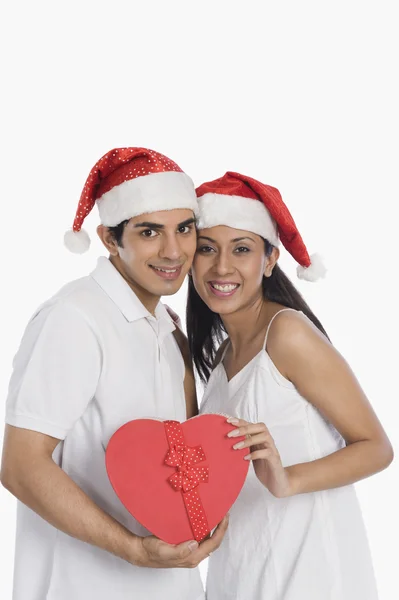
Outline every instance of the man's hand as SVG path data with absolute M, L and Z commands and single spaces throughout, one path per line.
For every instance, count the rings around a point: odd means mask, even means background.
M 220 546 L 228 526 L 228 516 L 226 516 L 214 531 L 213 535 L 199 544 L 195 541 L 187 542 L 177 545 L 170 545 L 153 536 L 138 539 L 137 546 L 132 562 L 138 566 L 156 568 L 194 568 Z
M 163 542 L 153 536 L 142 538 L 133 534 L 94 503 L 60 467 L 53 462 L 52 454 L 59 440 L 37 432 L 17 428 L 7 425 L 5 435 L 1 479 L 6 488 L 20 500 L 52 525 L 71 536 L 107 551 L 133 564 L 144 567 L 163 568 L 185 567 L 194 568 L 221 544 L 229 519 L 224 519 L 211 537 L 199 544 L 193 541 L 174 546 Z

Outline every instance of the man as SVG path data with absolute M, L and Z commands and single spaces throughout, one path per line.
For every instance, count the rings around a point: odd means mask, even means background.
M 82 193 L 72 230 L 66 234 L 65 243 L 72 251 L 83 252 L 91 242 L 81 227 L 84 220 L 97 201 L 101 220 L 97 233 L 111 256 L 99 258 L 97 267 L 90 276 L 70 283 L 39 308 L 28 325 L 14 363 L 6 412 L 6 426 L 1 477 L 2 483 L 19 499 L 14 582 L 14 600 L 142 600 L 199 600 L 203 595 L 198 569 L 192 569 L 221 543 L 228 522 L 224 520 L 212 537 L 199 545 L 194 540 L 174 547 L 149 535 L 124 508 L 112 489 L 105 470 L 104 453 L 111 435 L 123 424 L 132 419 L 150 417 L 183 421 L 197 413 L 194 381 L 183 334 L 177 330 L 160 300 L 161 296 L 174 294 L 180 287 L 190 267 L 196 247 L 195 214 L 197 207 L 194 187 L 190 179 L 173 161 L 153 151 L 140 148 L 124 148 L 111 151 L 101 158 L 90 173 Z

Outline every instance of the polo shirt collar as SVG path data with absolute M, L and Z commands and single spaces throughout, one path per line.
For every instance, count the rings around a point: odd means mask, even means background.
M 90 275 L 110 298 L 130 323 L 146 317 L 159 337 L 164 337 L 176 329 L 172 319 L 163 304 L 159 302 L 155 310 L 155 317 L 147 310 L 116 268 L 114 267 L 109 259 L 105 257 L 99 257 L 96 268 Z
M 149 315 L 148 319 L 158 336 L 161 341 L 168 335 L 174 331 L 176 327 L 172 319 L 163 304 L 159 302 L 155 310 L 155 314 L 156 318 L 151 315 Z

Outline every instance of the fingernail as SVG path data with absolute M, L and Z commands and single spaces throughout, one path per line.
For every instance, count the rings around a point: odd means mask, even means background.
M 242 441 L 238 443 L 233 446 L 233 449 L 240 449 L 244 447 L 245 443 L 246 442 Z
M 239 424 L 239 420 L 236 418 L 231 417 L 227 419 L 227 422 L 231 424 L 237 425 Z
M 249 454 L 245 456 L 244 459 L 245 460 L 251 460 L 251 454 Z
M 188 545 L 189 550 L 192 551 L 196 550 L 198 547 L 198 543 L 195 541 L 191 541 Z
M 236 437 L 240 435 L 240 433 L 239 429 L 236 429 L 231 431 L 226 435 L 231 438 L 232 437 Z

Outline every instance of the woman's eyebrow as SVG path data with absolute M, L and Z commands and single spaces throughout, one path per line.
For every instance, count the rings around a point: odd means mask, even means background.
M 241 237 L 233 239 L 232 242 L 236 243 L 237 242 L 244 240 L 246 240 L 255 241 L 251 238 L 246 236 L 242 237 Z
M 235 243 L 244 240 L 248 240 L 254 242 L 254 241 L 252 238 L 243 236 L 245 237 L 243 237 L 235 238 L 230 241 L 230 243 Z M 217 243 L 217 241 L 207 236 L 201 235 L 200 236 L 199 234 L 198 239 L 205 239 L 214 243 Z
M 215 243 L 217 242 L 213 239 L 207 236 L 201 235 L 200 236 L 199 234 L 198 239 L 205 239 L 214 243 Z

